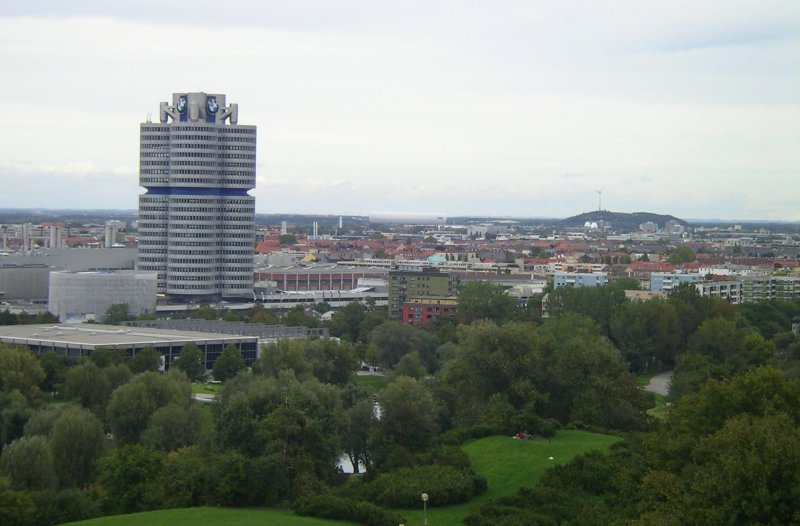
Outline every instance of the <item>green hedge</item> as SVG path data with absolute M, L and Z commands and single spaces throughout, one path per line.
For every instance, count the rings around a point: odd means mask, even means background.
M 364 486 L 364 493 L 369 501 L 388 507 L 410 508 L 419 506 L 422 492 L 428 494 L 432 505 L 441 506 L 465 502 L 486 490 L 487 486 L 485 479 L 476 476 L 469 471 L 444 465 L 430 465 L 399 469 L 380 475 Z
M 298 499 L 293 504 L 293 508 L 296 513 L 303 516 L 310 516 L 340 520 L 347 520 L 357 522 L 366 526 L 395 526 L 407 522 L 402 516 L 396 513 L 388 511 L 372 503 L 329 495 L 319 495 L 311 497 Z

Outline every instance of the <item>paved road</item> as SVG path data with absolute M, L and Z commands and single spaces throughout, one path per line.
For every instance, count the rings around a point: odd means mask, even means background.
M 650 383 L 644 388 L 647 391 L 654 392 L 665 396 L 668 394 L 673 371 L 669 371 L 654 376 L 650 379 Z

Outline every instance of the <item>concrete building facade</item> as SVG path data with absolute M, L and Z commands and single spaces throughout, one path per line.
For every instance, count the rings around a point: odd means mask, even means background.
M 448 298 L 411 298 L 405 303 L 402 306 L 401 322 L 405 324 L 422 324 L 444 318 L 450 318 L 455 317 L 457 310 L 457 297 L 450 297 Z
M 103 321 L 103 316 L 113 304 L 127 304 L 131 315 L 136 316 L 145 312 L 154 313 L 156 309 L 156 274 L 151 272 L 122 271 L 118 272 L 65 272 L 50 272 L 49 279 L 48 310 L 62 322 L 81 322 L 91 320 Z
M 553 287 L 556 288 L 572 286 L 577 287 L 594 287 L 606 285 L 608 281 L 607 273 L 603 272 L 581 273 L 556 272 L 554 275 Z
M 696 283 L 703 280 L 703 277 L 698 274 L 686 274 L 666 273 L 652 272 L 650 280 L 650 290 L 654 292 L 668 292 L 682 283 Z
M 743 283 L 740 281 L 704 281 L 693 284 L 702 297 L 713 297 L 725 300 L 733 304 L 738 304 L 742 303 L 743 289 Z
M 388 308 L 389 318 L 395 320 L 402 320 L 403 305 L 413 298 L 420 300 L 429 300 L 435 298 L 452 298 L 458 295 L 460 283 L 460 279 L 457 274 L 441 272 L 433 267 L 421 268 L 417 271 L 401 270 L 390 272 L 388 282 Z
M 778 300 L 791 301 L 800 299 L 800 276 L 749 276 L 743 278 L 743 303 L 757 303 L 761 301 L 776 299 Z
M 188 299 L 210 299 L 222 297 L 244 297 L 252 295 L 255 228 L 254 224 L 255 198 L 247 193 L 256 186 L 256 126 L 238 125 L 238 104 L 226 104 L 225 94 L 174 93 L 171 103 L 161 102 L 159 123 L 146 122 L 140 125 L 140 184 L 147 192 L 139 197 L 139 236 L 138 269 L 158 273 L 158 292 Z

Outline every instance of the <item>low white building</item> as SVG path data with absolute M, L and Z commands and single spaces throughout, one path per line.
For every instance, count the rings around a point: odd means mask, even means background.
M 50 272 L 49 287 L 48 310 L 62 322 L 81 322 L 91 320 L 103 321 L 106 312 L 113 304 L 127 304 L 131 315 L 135 316 L 147 312 L 155 313 L 157 292 L 157 274 L 153 272 L 123 271 L 115 272 L 64 272 Z

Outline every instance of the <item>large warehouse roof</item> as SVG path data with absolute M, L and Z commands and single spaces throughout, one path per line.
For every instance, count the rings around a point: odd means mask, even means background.
M 42 345 L 46 347 L 63 347 L 91 349 L 100 347 L 123 348 L 146 346 L 157 346 L 190 342 L 201 343 L 226 343 L 236 341 L 257 341 L 257 337 L 162 329 L 91 324 L 48 324 L 44 325 L 22 325 L 0 326 L 0 342 L 9 344 L 32 345 Z

